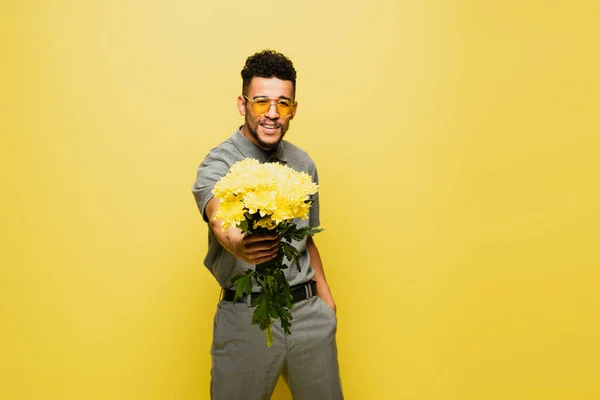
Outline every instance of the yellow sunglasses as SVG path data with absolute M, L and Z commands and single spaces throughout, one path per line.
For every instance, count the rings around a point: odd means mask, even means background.
M 280 117 L 288 117 L 293 113 L 296 102 L 284 99 L 272 100 L 262 97 L 251 99 L 244 95 L 241 95 L 246 99 L 251 102 L 252 109 L 255 114 L 260 115 L 266 114 L 270 109 L 272 104 L 275 104 L 277 112 Z

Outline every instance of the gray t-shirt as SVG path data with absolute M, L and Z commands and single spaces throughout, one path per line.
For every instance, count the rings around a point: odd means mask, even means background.
M 213 197 L 212 190 L 217 181 L 227 173 L 233 164 L 246 158 L 254 158 L 261 162 L 280 162 L 297 171 L 303 171 L 310 175 L 314 182 L 318 184 L 318 177 L 315 164 L 306 152 L 285 140 L 281 141 L 276 151 L 268 153 L 253 144 L 238 130 L 231 137 L 210 151 L 199 167 L 196 180 L 192 189 L 198 207 L 205 221 L 209 222 L 205 212 L 206 203 Z M 245 273 L 247 269 L 252 269 L 256 266 L 237 259 L 220 245 L 209 225 L 208 234 L 208 250 L 204 263 L 223 288 L 232 287 L 231 279 L 236 276 Z M 301 252 L 298 262 L 300 266 L 300 273 L 295 264 L 290 266 L 290 261 L 284 260 L 288 268 L 283 271 L 289 284 L 294 285 L 309 281 L 314 275 L 314 271 L 310 264 L 310 257 L 306 249 L 306 238 L 300 242 L 293 241 L 293 245 Z M 312 228 L 319 226 L 319 201 L 318 193 L 311 197 L 312 203 L 308 219 L 304 220 L 298 219 L 294 220 L 298 227 L 310 226 Z M 253 292 L 260 289 L 255 285 Z

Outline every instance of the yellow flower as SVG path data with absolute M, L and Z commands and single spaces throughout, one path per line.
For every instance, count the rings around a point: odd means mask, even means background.
M 217 211 L 214 218 L 216 220 L 222 220 L 222 230 L 224 231 L 231 226 L 237 226 L 244 220 L 245 216 L 244 214 L 245 212 L 242 201 L 231 201 L 221 201 Z
M 223 231 L 230 226 L 237 226 L 244 220 L 246 213 L 250 215 L 259 214 L 262 219 L 254 221 L 253 228 L 261 227 L 269 229 L 275 229 L 279 223 L 297 218 L 307 219 L 309 212 L 310 204 L 309 200 L 311 195 L 317 192 L 318 188 L 309 175 L 303 172 L 298 172 L 287 166 L 276 163 L 266 163 L 262 164 L 257 160 L 248 158 L 234 164 L 223 178 L 214 186 L 213 195 L 221 200 L 215 219 L 223 219 Z
M 271 230 L 277 227 L 277 223 L 269 217 L 266 217 L 254 222 L 253 226 L 254 230 L 260 227 L 265 228 Z
M 277 193 L 272 190 L 256 190 L 245 193 L 243 203 L 244 207 L 248 210 L 249 214 L 254 214 L 258 212 L 260 213 L 261 217 L 263 217 L 268 214 L 271 214 L 276 207 L 276 203 Z

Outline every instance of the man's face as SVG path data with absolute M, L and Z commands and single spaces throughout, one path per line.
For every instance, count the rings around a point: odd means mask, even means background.
M 270 151 L 276 149 L 289 127 L 289 122 L 295 115 L 297 104 L 294 105 L 292 114 L 286 117 L 279 115 L 275 103 L 279 100 L 294 100 L 294 90 L 292 81 L 286 81 L 275 78 L 269 78 L 253 77 L 246 95 L 249 99 L 267 98 L 273 103 L 266 113 L 258 115 L 253 111 L 251 102 L 242 96 L 238 96 L 238 109 L 240 113 L 245 116 L 245 123 L 242 129 L 242 133 L 254 144 L 266 151 Z

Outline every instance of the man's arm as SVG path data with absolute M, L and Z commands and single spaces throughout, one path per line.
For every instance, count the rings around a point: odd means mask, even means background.
M 311 265 L 315 272 L 314 279 L 317 283 L 317 295 L 326 302 L 335 313 L 336 311 L 336 305 L 327 282 L 324 271 L 321 258 L 319 252 L 312 236 L 308 236 L 306 247 L 310 257 Z
M 238 227 L 230 227 L 224 231 L 222 229 L 222 221 L 214 219 L 219 204 L 219 200 L 213 197 L 206 205 L 205 212 L 208 218 L 210 227 L 215 235 L 218 241 L 224 248 L 238 259 L 242 260 L 250 264 L 256 265 L 274 258 L 277 254 L 279 247 L 280 239 L 276 234 L 268 235 L 246 235 Z

